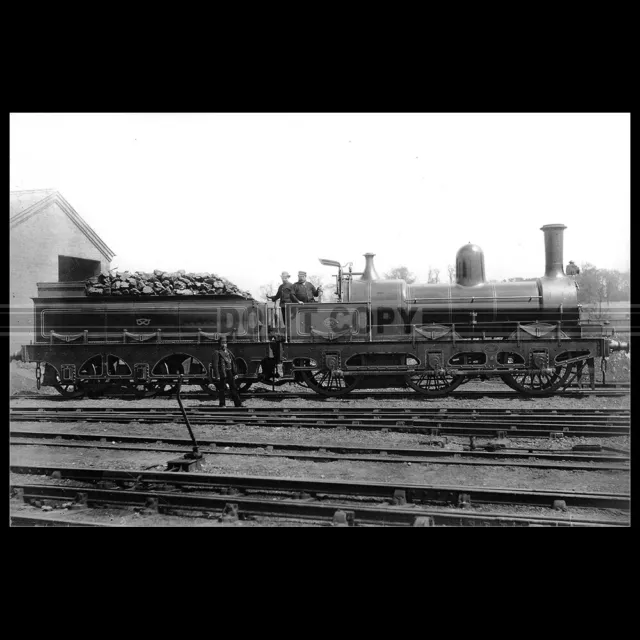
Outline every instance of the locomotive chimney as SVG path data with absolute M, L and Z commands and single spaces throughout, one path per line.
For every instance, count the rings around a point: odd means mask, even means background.
M 564 277 L 563 262 L 563 232 L 567 227 L 562 224 L 549 224 L 540 228 L 545 233 L 545 277 L 550 278 Z
M 372 253 L 366 253 L 364 255 L 366 262 L 365 268 L 363 273 L 360 279 L 362 281 L 367 281 L 378 280 L 379 277 L 373 263 L 373 257 L 376 255 Z

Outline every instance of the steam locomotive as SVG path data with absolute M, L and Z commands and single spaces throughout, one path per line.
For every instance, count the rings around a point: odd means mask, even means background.
M 56 298 L 56 284 L 41 283 L 34 304 L 35 343 L 23 346 L 17 358 L 36 363 L 37 384 L 53 386 L 66 397 L 97 396 L 107 392 L 134 392 L 139 398 L 172 391 L 177 383 L 198 385 L 215 395 L 208 364 L 217 339 L 224 334 L 237 360 L 241 392 L 258 380 L 274 384 L 299 383 L 324 396 L 342 396 L 357 388 L 409 387 L 425 396 L 445 396 L 471 378 L 479 376 L 499 378 L 515 390 L 533 396 L 552 394 L 582 376 L 585 365 L 593 386 L 595 357 L 607 358 L 614 350 L 629 350 L 629 345 L 613 339 L 601 325 L 597 333 L 581 325 L 575 281 L 563 271 L 563 224 L 543 225 L 546 263 L 544 276 L 533 281 L 486 283 L 483 251 L 471 243 L 457 251 L 455 284 L 415 284 L 378 278 L 372 254 L 366 254 L 363 272 L 345 271 L 338 261 L 321 259 L 320 263 L 337 268 L 337 302 L 285 305 L 286 323 L 271 306 L 238 296 L 147 297 L 85 297 L 83 282 Z

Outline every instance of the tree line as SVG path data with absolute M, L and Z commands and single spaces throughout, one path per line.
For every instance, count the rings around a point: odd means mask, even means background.
M 578 302 L 584 304 L 598 304 L 615 302 L 630 301 L 630 270 L 622 272 L 617 270 L 600 269 L 588 262 L 580 264 L 580 274 L 575 277 L 579 286 L 578 293 Z

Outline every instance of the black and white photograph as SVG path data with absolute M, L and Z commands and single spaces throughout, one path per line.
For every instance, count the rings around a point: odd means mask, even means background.
M 10 114 L 9 340 L 9 527 L 221 527 L 225 528 L 376 527 L 630 527 L 631 336 L 633 323 L 630 283 L 630 112 L 253 112 L 14 112 Z

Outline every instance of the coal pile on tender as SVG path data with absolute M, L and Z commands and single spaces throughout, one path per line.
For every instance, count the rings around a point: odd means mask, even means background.
M 89 278 L 85 283 L 85 293 L 90 296 L 168 296 L 179 295 L 183 296 L 202 295 L 214 296 L 229 295 L 236 295 L 248 299 L 254 298 L 248 291 L 242 291 L 233 283 L 228 280 L 213 273 L 204 272 L 200 273 L 187 273 L 182 270 L 175 272 L 167 272 L 155 269 L 153 273 L 137 272 L 127 272 L 105 273 Z

